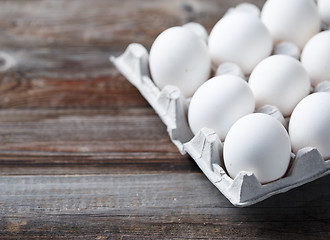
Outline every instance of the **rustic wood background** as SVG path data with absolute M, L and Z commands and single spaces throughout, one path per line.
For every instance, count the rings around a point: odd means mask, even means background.
M 191 0 L 148 0 L 142 1 L 128 0 L 0 0 L 0 239 L 48 239 L 52 238 L 71 239 L 101 239 L 162 238 L 173 239 L 198 238 L 297 239 L 330 239 L 330 205 L 329 176 L 247 208 L 235 208 L 219 193 L 200 171 L 192 159 L 180 155 L 170 140 L 162 123 L 136 89 L 125 80 L 108 60 L 109 55 L 119 55 L 130 42 L 139 42 L 149 48 L 157 35 L 166 28 L 192 21 L 201 22 L 209 31 L 226 9 L 242 1 Z M 252 2 L 261 7 L 264 1 L 256 0 Z

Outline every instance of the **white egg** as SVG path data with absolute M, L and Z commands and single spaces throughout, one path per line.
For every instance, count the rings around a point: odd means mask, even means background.
M 230 62 L 238 64 L 242 69 L 245 74 L 249 74 L 256 65 L 263 59 L 270 55 L 272 48 L 272 41 L 270 33 L 257 16 L 250 14 L 235 11 L 225 16 L 215 25 L 210 34 L 208 42 L 212 60 L 217 66 L 225 62 Z
M 255 97 L 257 108 L 262 107 L 264 105 L 272 105 L 277 107 L 281 111 L 284 116 L 289 116 L 299 101 L 309 94 L 310 90 L 310 79 L 305 69 L 299 61 L 289 56 L 281 55 L 274 55 L 265 59 L 259 63 L 250 75 L 249 82 L 250 87 Z
M 314 0 L 268 0 L 264 5 L 261 14 L 261 19 L 267 27 L 273 37 L 275 43 L 278 43 L 280 41 L 286 41 L 291 42 L 295 44 L 302 49 L 306 42 L 315 34 L 320 31 L 321 23 L 321 18 Z
M 208 38 L 208 34 L 206 30 L 203 25 L 200 24 L 195 22 L 190 22 L 185 24 L 181 27 L 183 27 L 191 31 L 196 34 L 199 38 L 206 42 L 207 42 Z
M 250 3 L 244 2 L 245 3 L 241 3 L 237 5 L 234 9 L 234 11 L 238 11 L 250 14 L 252 14 L 258 17 L 260 16 L 260 9 L 255 5 Z
M 328 0 L 318 0 L 318 8 L 322 19 L 324 23 L 328 24 L 329 26 L 330 24 L 330 1 Z
M 213 78 L 206 82 L 196 91 L 191 100 L 188 112 L 188 119 L 191 130 L 195 134 L 204 127 L 212 128 L 216 131 L 220 139 L 224 140 L 231 126 L 240 118 L 245 115 L 252 113 L 255 107 L 254 97 L 247 83 L 242 78 L 232 75 L 222 75 Z
M 311 39 L 308 42 L 304 48 L 301 57 L 301 61 L 303 65 L 307 71 L 311 79 L 312 86 L 316 86 L 319 83 L 326 80 L 330 81 L 330 31 L 325 31 L 316 35 Z
M 255 113 L 246 116 L 237 121 L 230 130 L 224 143 L 223 154 L 225 166 L 231 178 L 234 178 L 242 171 L 252 172 L 261 183 L 266 183 L 276 180 L 284 175 L 287 170 L 290 161 L 291 149 L 290 139 L 287 132 L 280 122 L 274 118 L 268 115 L 260 113 Z
M 211 67 L 211 62 L 210 57 L 206 43 L 202 41 L 197 35 L 190 30 L 182 27 L 172 27 L 161 33 L 156 39 L 151 47 L 149 61 L 151 75 L 156 85 L 161 89 L 167 85 L 173 85 L 178 87 L 182 92 L 185 97 L 191 97 L 197 88 L 209 78 Z
M 316 147 L 321 154 L 325 159 L 330 159 L 330 93 L 326 92 L 318 92 L 320 93 L 315 93 L 308 96 L 301 101 L 294 110 L 291 117 L 289 125 L 289 132 L 292 144 L 293 151 L 296 153 L 299 149 L 306 147 Z

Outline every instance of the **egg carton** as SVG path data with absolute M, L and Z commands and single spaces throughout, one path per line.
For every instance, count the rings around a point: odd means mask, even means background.
M 135 43 L 131 43 L 127 48 L 125 52 L 119 57 L 110 57 L 110 60 L 118 69 L 140 92 L 149 103 L 167 127 L 167 130 L 172 141 L 183 155 L 187 153 L 192 157 L 199 167 L 207 177 L 216 187 L 233 205 L 241 207 L 252 205 L 276 194 L 282 193 L 319 178 L 330 173 L 330 160 L 325 161 L 316 148 L 305 148 L 298 151 L 297 155 L 293 157 L 289 169 L 283 178 L 266 184 L 260 184 L 254 174 L 247 172 L 241 172 L 233 179 L 229 177 L 225 170 L 222 155 L 223 144 L 218 137 L 215 131 L 211 129 L 204 128 L 194 136 L 189 127 L 186 116 L 189 100 L 184 98 L 180 90 L 174 86 L 167 86 L 161 91 L 155 85 L 149 76 L 148 63 L 148 52 L 142 45 Z

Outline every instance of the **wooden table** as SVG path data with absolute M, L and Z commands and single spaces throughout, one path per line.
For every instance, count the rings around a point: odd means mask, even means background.
M 71 239 L 100 239 L 165 238 L 169 239 L 228 238 L 268 239 L 272 238 L 295 239 L 330 239 L 330 205 L 329 176 L 247 208 L 237 208 L 232 206 L 203 175 L 191 158 L 181 155 L 170 141 L 165 128 L 154 112 L 138 92 L 108 61 L 109 55 L 119 55 L 130 42 L 139 42 L 149 48 L 157 35 L 166 28 L 192 21 L 201 22 L 209 31 L 227 8 L 242 1 L 231 1 L 173 0 L 169 1 L 151 0 L 140 1 L 132 0 L 25 0 L 0 0 L 0 239 L 7 239 L 48 239 L 52 238 Z M 264 0 L 251 1 L 262 7 Z

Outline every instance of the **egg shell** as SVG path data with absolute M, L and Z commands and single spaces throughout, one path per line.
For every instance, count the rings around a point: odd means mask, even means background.
M 210 34 L 208 43 L 212 60 L 217 66 L 225 62 L 230 62 L 238 64 L 242 69 L 245 74 L 249 74 L 256 65 L 263 59 L 270 55 L 272 48 L 272 39 L 270 33 L 258 17 L 251 14 L 235 11 L 227 15 L 217 22 Z
M 199 86 L 206 81 L 209 77 L 211 69 L 211 60 L 206 43 L 199 38 L 196 34 L 186 28 L 180 27 L 173 27 L 164 31 L 157 37 L 152 46 L 150 52 L 149 63 L 151 75 L 156 85 L 162 90 L 167 85 L 173 85 L 178 87 L 186 98 L 192 96 Z
M 322 19 L 324 23 L 328 24 L 329 26 L 330 24 L 330 1 L 328 0 L 318 0 L 318 9 L 320 13 Z
M 277 43 L 280 41 L 287 41 L 296 44 L 301 50 L 307 41 L 315 34 L 320 31 L 321 25 L 321 18 L 314 0 L 268 0 L 264 5 L 261 12 L 261 19 L 268 29 L 273 37 L 274 42 Z
M 305 69 L 299 61 L 291 57 L 283 55 L 274 55 L 265 59 L 257 65 L 251 74 L 249 80 L 249 84 L 256 100 L 256 107 L 258 108 L 264 105 L 272 105 L 277 107 L 281 111 L 284 116 L 289 116 L 299 101 L 309 94 L 310 90 L 310 79 Z
M 242 171 L 252 172 L 261 183 L 266 183 L 276 180 L 284 175 L 287 170 L 290 161 L 291 149 L 290 139 L 287 132 L 280 122 L 274 118 L 268 115 L 260 113 L 255 113 L 246 116 L 237 121 L 230 130 L 224 143 L 223 154 L 225 166 L 230 176 L 234 178 Z
M 294 110 L 291 117 L 289 125 L 289 132 L 292 144 L 293 151 L 296 153 L 299 149 L 306 147 L 316 147 L 321 154 L 323 158 L 328 159 L 330 158 L 330 93 L 326 92 L 319 92 L 310 95 L 303 99 L 297 106 Z
M 235 7 L 234 11 L 238 11 L 246 13 L 251 14 L 258 17 L 260 16 L 260 10 L 256 5 L 249 3 L 246 2 L 239 4 Z
M 196 92 L 191 99 L 188 112 L 188 119 L 190 127 L 193 133 L 196 134 L 204 127 L 212 128 L 216 131 L 220 139 L 224 140 L 229 129 L 237 120 L 243 116 L 251 113 L 254 111 L 255 105 L 253 94 L 248 85 L 242 78 L 232 75 L 222 75 L 213 78 L 204 83 Z
M 201 39 L 206 42 L 207 42 L 208 38 L 208 34 L 206 30 L 203 25 L 200 24 L 195 22 L 191 22 L 184 24 L 182 27 L 187 29 L 191 31 L 195 34 Z
M 330 81 L 330 31 L 326 31 L 319 33 L 309 40 L 302 52 L 301 61 L 303 65 L 307 71 L 311 79 L 312 86 L 316 86 L 319 83 L 323 81 Z

